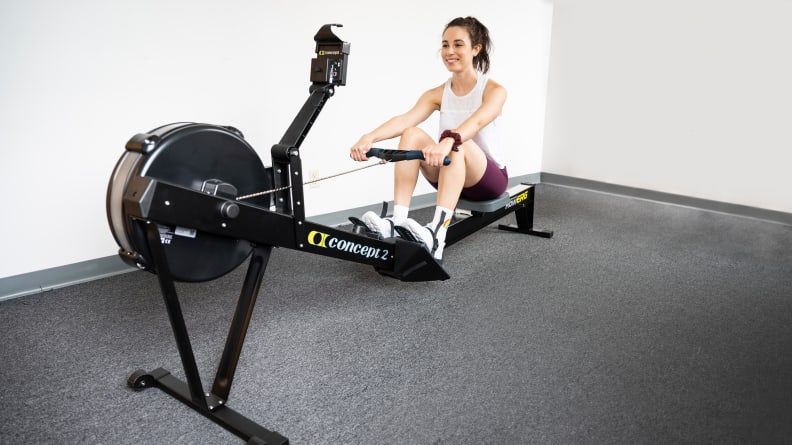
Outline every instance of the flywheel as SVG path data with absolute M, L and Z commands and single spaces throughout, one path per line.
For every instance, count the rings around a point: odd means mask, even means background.
M 126 211 L 123 200 L 130 179 L 137 176 L 146 177 L 206 193 L 221 194 L 231 198 L 272 188 L 272 172 L 265 168 L 255 151 L 245 140 L 240 132 L 232 127 L 192 123 L 174 123 L 134 136 L 127 144 L 127 149 L 116 164 L 109 182 L 106 201 L 108 221 L 113 235 L 120 248 L 118 253 L 125 261 L 142 269 L 157 273 L 147 245 L 146 228 L 148 224 L 157 224 L 170 272 L 176 281 L 199 282 L 215 279 L 233 270 L 249 256 L 253 248 L 251 242 L 198 231 L 190 227 L 178 227 L 155 221 L 144 221 L 134 218 Z M 271 196 L 262 196 L 245 202 L 269 208 Z

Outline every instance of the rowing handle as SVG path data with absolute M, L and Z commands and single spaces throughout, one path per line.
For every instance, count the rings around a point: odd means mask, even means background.
M 367 157 L 376 157 L 388 161 L 419 160 L 424 160 L 423 152 L 419 150 L 394 150 L 378 148 L 371 148 L 366 154 Z M 446 156 L 443 161 L 443 165 L 446 166 L 450 164 L 450 157 Z

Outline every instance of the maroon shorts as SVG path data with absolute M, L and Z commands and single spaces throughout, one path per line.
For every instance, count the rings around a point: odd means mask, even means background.
M 504 193 L 508 185 L 508 173 L 506 167 L 500 169 L 493 160 L 487 157 L 487 166 L 484 174 L 478 183 L 472 186 L 463 189 L 461 193 L 462 198 L 472 201 L 483 201 L 497 198 Z M 437 183 L 430 183 L 435 188 L 437 188 Z

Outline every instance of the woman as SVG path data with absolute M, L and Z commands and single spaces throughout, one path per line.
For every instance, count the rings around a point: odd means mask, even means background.
M 470 200 L 488 200 L 500 196 L 507 188 L 508 176 L 497 137 L 497 123 L 507 96 L 505 88 L 487 76 L 491 43 L 488 29 L 474 17 L 458 17 L 447 24 L 442 35 L 442 59 L 451 76 L 446 82 L 423 93 L 413 107 L 405 113 L 394 117 L 360 138 L 351 149 L 351 157 L 359 162 L 367 160 L 366 154 L 376 142 L 400 136 L 399 149 L 409 150 L 420 149 L 424 155 L 424 161 L 403 161 L 395 163 L 394 212 L 390 218 L 380 218 L 375 212 L 368 212 L 361 217 L 368 229 L 386 238 L 396 236 L 395 226 L 401 226 L 422 242 L 438 261 L 442 261 L 446 232 L 460 196 Z M 409 206 L 416 185 L 419 172 L 438 190 L 434 219 L 425 226 L 408 217 Z M 440 111 L 440 136 L 437 140 L 418 127 L 435 111 Z M 443 158 L 450 156 L 451 164 L 442 167 Z

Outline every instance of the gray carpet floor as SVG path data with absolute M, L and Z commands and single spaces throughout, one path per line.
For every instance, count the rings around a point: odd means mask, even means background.
M 556 231 L 552 240 L 510 233 L 488 226 L 446 250 L 446 268 L 453 278 L 445 282 L 405 283 L 381 276 L 368 266 L 282 249 L 273 250 L 228 404 L 249 418 L 299 444 L 792 444 L 792 227 L 756 220 L 542 183 L 537 192 L 536 226 Z M 155 276 L 139 271 L 0 303 L 3 338 L 0 348 L 0 444 L 234 444 L 242 441 L 157 389 L 135 392 L 125 385 L 132 370 L 164 367 L 180 378 L 184 376 Z M 242 267 L 215 281 L 177 285 L 202 377 L 208 386 L 214 374 L 246 267 Z

